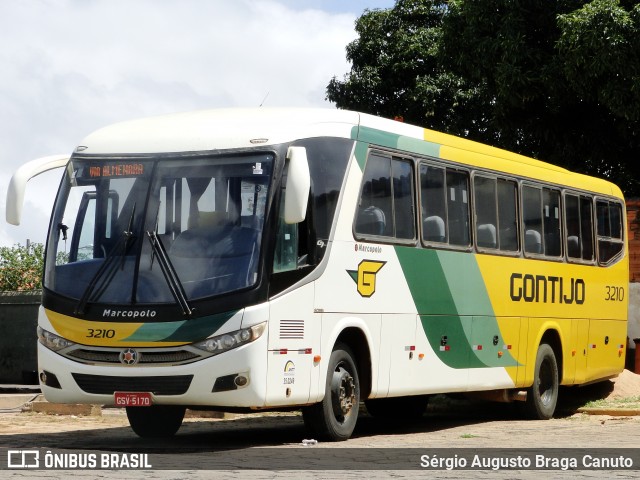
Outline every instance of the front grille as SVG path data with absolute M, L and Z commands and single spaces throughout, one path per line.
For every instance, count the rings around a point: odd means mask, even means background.
M 150 392 L 156 395 L 180 395 L 187 392 L 194 375 L 165 376 L 141 377 L 105 376 L 73 373 L 72 375 L 79 387 L 87 393 L 95 394 L 112 395 L 115 391 L 144 392 Z
M 201 358 L 201 356 L 193 352 L 186 350 L 165 351 L 139 350 L 139 357 L 138 364 L 172 364 L 172 365 L 184 363 Z M 120 350 L 100 350 L 78 349 L 67 353 L 67 356 L 85 363 L 98 364 L 98 363 L 107 364 L 120 364 Z

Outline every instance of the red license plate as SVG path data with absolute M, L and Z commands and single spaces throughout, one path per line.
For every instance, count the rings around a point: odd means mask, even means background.
M 121 407 L 143 407 L 152 405 L 152 396 L 150 392 L 114 392 L 115 405 Z

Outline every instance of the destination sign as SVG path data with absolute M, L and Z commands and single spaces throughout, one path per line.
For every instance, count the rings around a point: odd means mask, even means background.
M 99 166 L 89 166 L 89 176 L 92 178 L 115 177 L 122 176 L 136 176 L 143 175 L 145 165 L 141 163 L 116 163 L 112 164 L 108 164 Z

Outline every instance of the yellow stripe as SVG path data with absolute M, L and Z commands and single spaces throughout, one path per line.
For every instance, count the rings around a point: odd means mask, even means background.
M 107 322 L 99 322 L 82 320 L 45 309 L 45 313 L 55 330 L 55 333 L 70 341 L 80 344 L 98 346 L 113 346 L 117 347 L 126 346 L 148 347 L 175 346 L 186 344 L 184 342 L 134 341 L 124 341 L 145 324 L 141 323 Z

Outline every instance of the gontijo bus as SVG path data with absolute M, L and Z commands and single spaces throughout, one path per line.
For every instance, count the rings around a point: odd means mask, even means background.
M 39 375 L 42 390 L 49 401 L 125 406 L 132 429 L 140 436 L 172 436 L 181 424 L 186 407 L 255 411 L 301 407 L 305 423 L 318 439 L 345 440 L 352 434 L 362 400 L 372 415 L 396 418 L 422 415 L 428 395 L 445 392 L 481 392 L 497 400 L 519 400 L 528 416 L 545 420 L 553 415 L 560 385 L 578 385 L 613 377 L 623 369 L 626 348 L 628 267 L 623 196 L 615 185 L 495 148 L 418 127 L 348 111 L 241 109 L 176 114 L 115 124 L 88 135 L 72 154 L 30 161 L 13 176 L 7 199 L 7 221 L 19 223 L 26 180 L 50 168 L 65 167 L 49 228 L 38 333 Z

